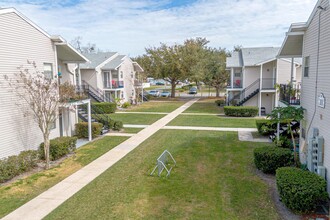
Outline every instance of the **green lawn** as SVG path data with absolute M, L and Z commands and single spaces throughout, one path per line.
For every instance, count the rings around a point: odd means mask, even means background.
M 140 105 L 136 106 L 134 106 L 131 108 L 124 111 L 137 112 L 156 112 L 169 113 L 173 111 L 184 104 L 186 102 L 178 101 L 148 101 L 150 102 L 145 102 Z
M 253 164 L 253 149 L 264 144 L 238 141 L 236 132 L 183 131 L 162 130 L 154 135 L 116 164 L 105 172 L 47 216 L 46 219 L 252 219 L 279 219 L 269 195 L 267 186 L 254 172 L 255 168 Z M 154 166 L 157 158 L 167 148 L 173 155 L 177 162 L 169 178 L 148 176 Z
M 105 137 L 97 141 L 88 144 L 76 150 L 76 155 L 66 159 L 59 165 L 51 169 L 33 174 L 26 178 L 20 179 L 10 184 L 0 186 L 0 218 L 4 217 L 4 216 L 35 197 L 75 172 L 81 168 L 102 155 L 114 147 L 126 140 L 129 137 Z
M 221 116 L 203 115 L 197 115 L 199 116 L 191 115 L 180 115 L 177 117 L 168 124 L 166 125 L 173 126 L 191 126 L 212 127 L 223 127 L 242 128 L 256 128 L 255 119 L 251 118 L 229 118 Z
M 142 128 L 124 128 L 123 133 L 137 133 L 142 130 L 144 129 Z
M 114 120 L 118 120 L 121 121 L 125 124 L 130 124 L 145 125 L 149 125 L 155 122 L 161 118 L 165 116 L 166 115 L 154 114 L 134 114 L 130 113 L 124 114 L 126 113 L 118 114 L 114 113 L 116 114 L 112 114 L 108 115 Z
M 186 113 L 203 113 L 218 114 L 223 113 L 223 108 L 218 107 L 215 103 L 215 100 L 219 100 L 217 99 L 201 99 L 201 100 L 195 103 L 185 111 L 183 112 Z

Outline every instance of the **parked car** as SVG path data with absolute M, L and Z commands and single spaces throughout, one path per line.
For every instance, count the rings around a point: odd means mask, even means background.
M 171 93 L 167 91 L 163 91 L 160 95 L 162 97 L 168 97 L 172 94 Z
M 197 88 L 196 87 L 192 87 L 191 89 L 190 87 L 189 94 L 197 94 Z
M 157 90 L 151 90 L 147 93 L 150 93 L 148 94 L 155 97 L 159 97 L 160 96 L 160 92 Z
M 165 83 L 163 82 L 156 82 L 156 85 L 165 85 Z

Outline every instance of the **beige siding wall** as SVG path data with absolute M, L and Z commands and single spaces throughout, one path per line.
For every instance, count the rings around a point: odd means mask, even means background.
M 290 82 L 291 74 L 291 62 L 286 61 L 279 59 L 278 62 L 278 76 L 277 83 L 280 84 L 288 84 Z
M 315 106 L 315 86 L 317 63 L 317 52 L 319 15 L 320 9 L 316 14 L 306 32 L 304 40 L 303 56 L 310 56 L 310 60 L 309 77 L 302 77 L 302 106 L 306 109 L 305 111 L 306 129 L 311 124 L 309 132 L 306 137 L 310 136 L 313 127 L 319 128 L 320 134 L 324 137 L 325 141 L 324 151 L 325 150 L 324 160 L 327 171 L 328 192 L 330 192 L 330 131 L 329 127 L 330 121 L 330 104 L 329 106 L 330 94 L 329 84 L 330 82 L 330 40 L 330 10 L 323 11 L 321 17 L 321 30 L 320 43 L 318 85 L 317 96 L 322 92 L 326 98 L 327 103 L 325 109 Z M 326 0 L 321 4 L 326 7 L 327 0 Z M 303 139 L 301 144 L 303 144 Z M 303 159 L 303 154 L 301 156 Z
M 244 83 L 243 81 L 244 85 L 242 86 L 247 87 L 258 79 L 260 78 L 260 67 L 245 67 L 244 70 Z
M 244 106 L 258 106 L 259 94 L 256 94 L 256 95 L 246 102 L 245 101 Z
M 79 70 L 81 71 L 81 78 L 82 82 L 83 80 L 85 81 L 92 86 L 92 87 L 97 88 L 97 74 L 95 70 L 90 70 L 83 69 Z M 103 89 L 103 86 L 102 87 Z
M 42 136 L 40 131 L 32 116 L 28 115 L 23 115 L 24 111 L 15 104 L 20 101 L 10 89 L 3 77 L 6 73 L 10 78 L 18 71 L 17 67 L 26 64 L 28 60 L 35 61 L 39 70 L 43 71 L 43 63 L 52 63 L 55 71 L 55 58 L 54 47 L 50 39 L 37 30 L 14 13 L 10 13 L 0 15 L 0 79 L 1 86 L 0 93 L 0 158 L 19 153 L 20 151 L 30 149 L 36 149 L 42 141 Z M 59 125 L 57 120 L 57 128 L 50 133 L 52 138 L 59 136 Z

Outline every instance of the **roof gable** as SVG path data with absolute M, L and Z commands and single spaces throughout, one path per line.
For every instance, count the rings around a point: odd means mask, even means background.
M 80 66 L 81 69 L 94 69 L 101 65 L 103 63 L 110 59 L 115 55 L 118 54 L 115 52 L 100 52 L 96 53 L 85 53 L 83 54 L 90 62 L 85 63 Z

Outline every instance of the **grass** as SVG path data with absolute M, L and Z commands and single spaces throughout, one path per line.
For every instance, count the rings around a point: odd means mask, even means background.
M 113 120 L 117 120 L 121 121 L 125 124 L 130 124 L 145 125 L 149 125 L 155 122 L 161 118 L 165 116 L 166 115 L 152 114 L 130 114 L 132 113 L 127 114 L 121 113 L 123 114 L 111 114 L 110 116 Z
M 124 128 L 123 133 L 137 133 L 142 130 L 144 129 L 142 128 Z
M 184 104 L 186 102 L 178 101 L 172 101 L 174 102 L 168 101 L 156 101 L 158 102 L 152 101 L 148 101 L 150 102 L 144 102 L 143 104 L 136 106 L 135 106 L 125 111 L 136 112 L 156 112 L 169 113 L 173 111 Z
M 47 216 L 46 219 L 249 219 L 279 219 L 269 195 L 267 185 L 254 173 L 253 158 L 253 151 L 255 147 L 263 145 L 259 143 L 241 142 L 237 141 L 237 133 L 230 132 L 181 131 L 161 130 L 154 135 L 116 164 L 105 172 Z M 177 162 L 177 166 L 173 169 L 169 178 L 149 176 L 157 157 L 166 149 L 170 150 Z
M 185 111 L 183 112 L 186 113 L 203 113 L 218 114 L 223 113 L 223 108 L 218 107 L 215 103 L 215 100 L 219 100 L 217 99 L 201 99 L 201 100 L 195 103 Z
M 66 159 L 59 165 L 51 169 L 33 174 L 25 178 L 20 179 L 12 183 L 4 185 L 0 187 L 0 218 L 4 217 L 4 216 L 35 197 L 59 182 L 89 163 L 102 155 L 111 149 L 127 139 L 127 137 L 105 137 L 97 141 L 92 142 L 76 150 L 76 155 Z
M 256 128 L 255 119 L 251 118 L 231 118 L 218 116 L 210 115 L 180 115 L 177 117 L 168 124 L 166 125 L 173 126 L 191 126 L 212 127 L 224 127 L 243 128 Z

